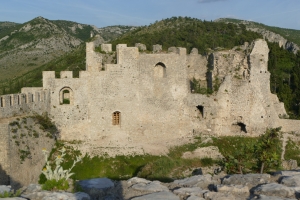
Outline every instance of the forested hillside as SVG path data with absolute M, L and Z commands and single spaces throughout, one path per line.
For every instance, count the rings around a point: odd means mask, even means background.
M 250 42 L 258 38 L 263 38 L 260 34 L 249 31 L 247 31 L 244 25 L 238 25 L 230 23 L 202 21 L 198 19 L 185 17 L 173 17 L 155 23 L 149 26 L 144 27 L 140 27 L 133 31 L 127 33 L 112 42 L 113 46 L 120 43 L 128 44 L 130 46 L 134 46 L 135 43 L 141 43 L 146 44 L 148 50 L 152 50 L 152 45 L 157 44 L 163 45 L 163 49 L 165 50 L 170 47 L 174 46 L 187 48 L 188 52 L 193 48 L 197 48 L 201 54 L 206 54 L 210 49 L 214 49 L 218 47 L 229 49 L 242 44 L 245 42 Z
M 295 118 L 300 119 L 300 54 L 299 50 L 296 55 L 282 48 L 280 48 L 278 44 L 274 43 L 268 43 L 269 49 L 270 49 L 269 56 L 268 70 L 271 72 L 271 76 L 270 83 L 271 92 L 277 94 L 278 98 L 284 103 L 287 111 L 291 118 Z
M 252 28 L 259 28 L 274 32 L 275 33 L 280 35 L 286 39 L 295 43 L 300 46 L 300 30 L 289 29 L 271 26 L 264 25 L 264 24 L 251 21 L 247 21 L 243 20 L 228 18 L 222 18 L 215 21 L 217 22 L 234 23 L 241 24 L 241 23 L 246 25 L 247 27 Z

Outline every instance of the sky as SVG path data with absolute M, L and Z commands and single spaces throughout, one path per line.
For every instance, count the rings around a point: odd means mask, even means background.
M 50 20 L 66 20 L 86 24 L 94 25 L 99 28 L 114 25 L 128 25 L 139 26 L 148 25 L 157 21 L 175 16 L 186 16 L 208 21 L 220 18 L 234 18 L 258 22 L 267 25 L 300 30 L 300 0 L 12 0 L 6 1 L 2 0 L 0 6 L 0 21 L 7 21 L 21 23 L 27 22 L 36 17 L 41 16 Z

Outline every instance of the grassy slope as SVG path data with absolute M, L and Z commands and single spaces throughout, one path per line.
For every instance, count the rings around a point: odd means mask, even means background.
M 20 92 L 21 87 L 42 87 L 42 71 L 56 71 L 56 77 L 59 77 L 59 71 L 73 71 L 74 78 L 79 76 L 79 71 L 85 70 L 85 44 L 81 44 L 81 45 L 72 51 L 39 67 L 21 76 L 11 80 L 0 83 L 0 94 L 8 94 Z

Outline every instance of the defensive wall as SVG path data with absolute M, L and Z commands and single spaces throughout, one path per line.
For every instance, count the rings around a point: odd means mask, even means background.
M 21 94 L 0 95 L 0 184 L 7 184 L 11 179 L 21 180 L 19 184 L 26 184 L 26 180 L 37 180 L 37 174 L 29 172 L 22 176 L 20 167 L 39 169 L 42 165 L 41 156 L 37 156 L 33 159 L 28 159 L 24 164 L 18 165 L 20 150 L 30 151 L 35 155 L 40 155 L 38 148 L 45 146 L 50 149 L 53 142 L 48 139 L 46 133 L 36 141 L 29 137 L 31 135 L 28 125 L 33 127 L 31 131 L 42 132 L 32 119 L 26 119 L 15 134 L 14 122 L 16 118 L 46 113 L 55 123 L 59 130 L 61 140 L 81 140 L 79 148 L 82 152 L 97 155 L 105 153 L 109 155 L 126 154 L 162 154 L 167 152 L 168 147 L 181 144 L 190 141 L 196 134 L 201 133 L 216 135 L 233 135 L 256 136 L 262 134 L 268 128 L 282 127 L 282 131 L 300 133 L 300 124 L 298 120 L 280 119 L 287 115 L 283 103 L 278 100 L 277 96 L 270 93 L 270 74 L 267 69 L 269 48 L 264 40 L 257 40 L 250 44 L 246 44 L 231 50 L 214 52 L 207 56 L 199 55 L 197 49 L 193 49 L 188 55 L 185 48 L 172 47 L 166 52 L 162 51 L 162 45 L 154 45 L 153 53 L 145 53 L 146 45 L 139 44 L 134 47 L 129 47 L 125 44 L 116 45 L 116 54 L 112 50 L 111 44 L 86 43 L 86 71 L 81 71 L 78 78 L 74 78 L 71 71 L 60 71 L 60 78 L 55 77 L 55 71 L 43 71 L 43 88 L 22 88 Z M 208 88 L 215 92 L 200 94 L 194 92 L 190 83 L 195 80 L 204 89 Z M 106 63 L 104 57 L 116 56 L 116 63 Z M 96 45 L 101 45 L 101 53 L 95 51 Z M 23 137 L 26 131 L 28 136 Z
M 250 44 L 245 44 L 236 49 L 214 52 L 207 56 L 199 55 L 197 49 L 193 49 L 188 55 L 185 48 L 172 47 L 165 53 L 160 45 L 155 45 L 154 53 L 145 53 L 146 46 L 140 44 L 135 47 L 129 47 L 125 44 L 116 45 L 116 63 L 104 63 L 103 55 L 114 55 L 111 44 L 101 44 L 102 53 L 96 52 L 95 47 L 100 44 L 86 43 L 86 71 L 81 71 L 78 78 L 73 78 L 72 71 L 62 71 L 59 78 L 55 77 L 55 71 L 43 71 L 43 88 L 23 88 L 21 94 L 7 95 L 1 96 L 0 118 L 6 118 L 26 114 L 47 112 L 60 130 L 60 138 L 66 140 L 81 140 L 88 143 L 83 148 L 98 155 L 104 149 L 130 149 L 140 153 L 144 152 L 153 153 L 153 149 L 157 149 L 173 145 L 178 141 L 183 141 L 200 132 L 218 135 L 234 135 L 239 134 L 251 136 L 262 134 L 266 128 L 282 126 L 283 130 L 299 132 L 300 126 L 295 120 L 281 120 L 279 116 L 287 116 L 283 104 L 278 99 L 276 95 L 270 93 L 270 74 L 267 70 L 268 56 L 269 50 L 266 41 L 258 40 Z M 213 89 L 214 94 L 195 94 L 190 86 L 193 79 L 198 80 L 201 87 Z
M 9 181 L 9 174 L 8 176 L 10 164 L 9 157 L 9 149 L 10 147 L 8 125 L 7 121 L 5 124 L 2 120 L 2 123 L 0 123 L 0 185 L 6 185 Z
M 24 115 L 31 115 L 35 113 L 40 114 L 47 112 L 48 108 L 50 104 L 49 95 L 49 91 L 45 90 L 42 89 L 44 88 L 22 88 L 22 90 L 20 94 L 16 94 L 2 95 L 0 97 L 0 119 L 3 118 L 7 118 Z

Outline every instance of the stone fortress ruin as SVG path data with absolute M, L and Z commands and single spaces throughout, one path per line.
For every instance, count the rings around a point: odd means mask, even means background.
M 96 42 L 86 43 L 86 71 L 81 71 L 78 78 L 73 78 L 72 71 L 62 71 L 59 78 L 55 77 L 55 71 L 43 71 L 43 87 L 37 88 L 22 88 L 21 94 L 4 95 L 0 97 L 0 129 L 1 139 L 0 163 L 4 169 L 4 164 L 8 157 L 10 146 L 9 139 L 11 134 L 7 120 L 17 116 L 29 116 L 35 113 L 41 114 L 46 113 L 55 123 L 60 131 L 60 138 L 68 141 L 79 140 L 83 142 L 79 148 L 84 152 L 88 152 L 92 155 L 106 153 L 110 155 L 134 153 L 141 154 L 145 153 L 158 154 L 166 152 L 168 147 L 187 141 L 197 134 L 202 133 L 216 135 L 238 135 L 255 136 L 263 133 L 267 127 L 282 127 L 282 131 L 289 132 L 300 132 L 300 123 L 296 120 L 283 119 L 286 114 L 284 107 L 275 94 L 271 94 L 269 80 L 271 75 L 267 70 L 269 48 L 264 40 L 259 39 L 250 44 L 246 44 L 233 49 L 215 52 L 207 56 L 199 55 L 197 49 L 193 49 L 189 55 L 185 48 L 169 48 L 169 52 L 162 52 L 160 45 L 155 45 L 155 53 L 145 53 L 146 46 L 138 43 L 136 47 L 128 47 L 124 44 L 116 45 L 116 64 L 104 64 L 104 58 L 106 54 L 95 52 Z M 191 84 L 194 79 L 199 86 L 213 90 L 212 94 L 197 94 Z M 101 49 L 108 54 L 114 54 L 111 44 L 101 44 Z

